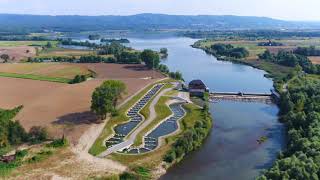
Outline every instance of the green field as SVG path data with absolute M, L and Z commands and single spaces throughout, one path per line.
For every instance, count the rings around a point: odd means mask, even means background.
M 10 73 L 6 73 L 0 72 L 0 77 L 5 77 L 16 78 L 27 79 L 43 81 L 55 82 L 62 83 L 69 83 L 71 79 L 64 78 L 50 77 L 38 75 L 26 74 L 20 74 Z
M 0 41 L 0 47 L 6 47 L 23 46 L 44 46 L 49 42 L 47 41 Z M 55 46 L 56 46 L 58 42 L 56 41 L 50 41 L 54 47 Z
M 65 83 L 67 83 L 77 75 L 86 75 L 88 76 L 92 73 L 86 68 L 75 65 L 68 64 L 52 63 L 19 63 L 13 64 L 5 63 L 0 66 L 0 76 L 6 77 L 19 78 L 36 80 L 56 82 Z

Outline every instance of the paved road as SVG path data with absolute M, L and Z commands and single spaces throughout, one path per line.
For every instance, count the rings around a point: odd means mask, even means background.
M 160 97 L 166 94 L 167 92 L 172 90 L 174 88 L 170 88 L 162 91 L 154 98 L 150 105 L 150 114 L 149 118 L 142 123 L 138 128 L 134 130 L 132 134 L 123 142 L 119 144 L 112 146 L 102 153 L 97 156 L 100 157 L 104 157 L 109 155 L 122 149 L 130 147 L 134 142 L 138 134 L 153 121 L 156 117 L 155 106 L 158 101 L 159 101 Z

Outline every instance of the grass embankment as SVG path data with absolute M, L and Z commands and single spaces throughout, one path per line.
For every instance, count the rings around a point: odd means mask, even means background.
M 113 128 L 117 125 L 122 124 L 128 121 L 130 119 L 129 118 L 126 114 L 130 108 L 148 92 L 155 84 L 159 83 L 161 82 L 157 82 L 150 85 L 132 98 L 124 105 L 118 109 L 118 115 L 115 116 L 110 118 L 106 124 L 105 127 L 100 135 L 96 140 L 92 147 L 90 148 L 89 153 L 93 155 L 98 155 L 107 149 L 104 143 L 104 140 L 114 134 L 114 132 Z M 162 81 L 162 83 L 170 82 L 166 80 L 164 80 L 166 81 Z
M 9 176 L 12 176 L 12 172 L 16 169 L 21 166 L 32 166 L 45 160 L 59 151 L 63 148 L 67 146 L 68 146 L 68 142 L 64 139 L 58 139 L 53 141 L 53 142 L 46 145 L 42 145 L 38 148 L 32 148 L 27 150 L 17 151 L 16 155 L 16 159 L 14 161 L 7 163 L 0 162 L 0 179 L 5 178 Z M 18 174 L 14 174 L 13 176 L 20 175 Z
M 166 118 L 170 116 L 172 113 L 170 109 L 166 104 L 170 98 L 171 97 L 163 96 L 159 99 L 159 100 L 155 106 L 155 110 L 157 115 L 155 119 L 145 128 L 138 134 L 135 141 L 133 145 L 134 146 L 138 147 L 138 146 L 142 145 L 143 140 L 143 136 L 147 133 L 162 121 Z
M 186 116 L 182 119 L 179 122 L 180 128 L 179 133 L 176 134 L 168 137 L 165 140 L 165 144 L 156 150 L 145 154 L 133 155 L 115 153 L 111 155 L 111 158 L 124 164 L 129 164 L 132 166 L 142 166 L 149 169 L 153 169 L 159 166 L 163 160 L 164 156 L 173 148 L 171 146 L 181 137 L 184 132 L 191 128 L 195 126 L 197 120 L 202 118 L 202 109 L 197 106 L 193 104 L 185 104 L 183 106 L 186 111 Z

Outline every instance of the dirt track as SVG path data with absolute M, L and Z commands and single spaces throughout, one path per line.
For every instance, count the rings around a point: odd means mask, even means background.
M 47 82 L 22 79 L 6 78 L 1 77 L 0 95 L 1 99 L 0 104 L 0 108 L 12 108 L 20 105 L 24 105 L 23 109 L 16 117 L 26 129 L 28 129 L 33 126 L 47 126 L 50 134 L 56 137 L 60 137 L 63 133 L 75 144 L 83 133 L 85 131 L 94 123 L 95 117 L 89 112 L 90 108 L 91 95 L 94 89 L 107 79 L 117 79 L 121 80 L 127 84 L 128 92 L 124 99 L 144 87 L 150 83 L 155 81 L 155 79 L 142 79 L 152 74 L 152 71 L 140 71 L 124 68 L 127 65 L 103 64 L 96 64 L 91 66 L 92 69 L 97 70 L 99 78 L 82 83 L 73 85 Z M 162 78 L 163 76 L 156 72 L 157 77 Z

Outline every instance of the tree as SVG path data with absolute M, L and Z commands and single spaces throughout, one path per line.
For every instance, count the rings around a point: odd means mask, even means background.
M 29 137 L 31 141 L 36 142 L 40 142 L 44 141 L 48 139 L 48 134 L 46 128 L 38 126 L 35 126 L 31 127 L 31 128 L 29 132 Z
M 126 89 L 126 87 L 124 83 L 120 81 L 114 80 L 110 80 L 106 81 L 100 86 L 96 88 L 92 95 L 91 107 L 91 111 L 95 113 L 98 117 L 101 120 L 105 119 L 108 113 L 112 113 L 115 112 L 116 106 L 119 98 L 121 98 L 121 94 L 125 93 Z
M 47 48 L 52 48 L 53 46 L 51 42 L 49 40 L 46 45 Z
M 146 65 L 149 69 L 153 69 L 158 67 L 160 62 L 160 58 L 158 53 L 149 49 L 144 50 L 141 54 L 141 58 L 143 62 L 145 62 Z
M 10 59 L 10 56 L 7 54 L 2 54 L 0 57 L 0 58 L 4 60 L 5 63 L 9 61 L 8 60 Z

